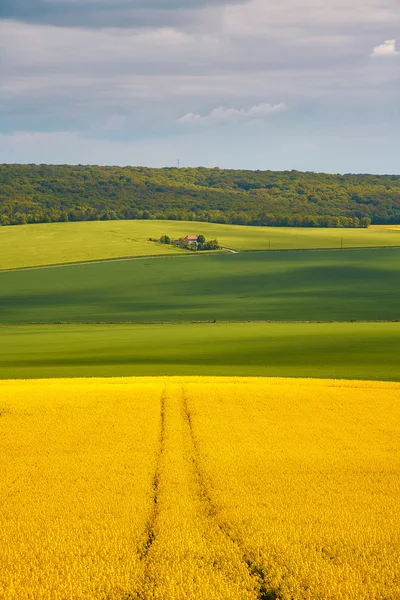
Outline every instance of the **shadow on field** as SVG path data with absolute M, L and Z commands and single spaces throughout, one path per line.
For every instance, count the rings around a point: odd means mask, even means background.
M 109 322 L 130 322 L 237 321 L 265 320 L 280 321 L 337 320 L 393 320 L 399 317 L 398 298 L 400 294 L 399 262 L 400 252 L 391 251 L 389 258 L 384 251 L 350 251 L 342 254 L 329 252 L 262 254 L 206 256 L 192 262 L 171 258 L 160 261 L 112 263 L 8 273 L 0 273 L 0 323 Z

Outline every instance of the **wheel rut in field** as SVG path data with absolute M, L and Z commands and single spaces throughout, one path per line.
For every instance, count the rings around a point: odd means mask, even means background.
M 166 391 L 164 387 L 160 401 L 160 422 L 159 445 L 156 460 L 156 465 L 152 483 L 152 496 L 153 504 L 151 514 L 146 526 L 146 536 L 143 544 L 138 553 L 141 560 L 143 560 L 147 557 L 148 553 L 156 538 L 156 526 L 158 515 L 159 491 L 160 486 L 161 466 L 162 457 L 165 449 L 165 423 L 166 401 Z
M 189 405 L 188 396 L 184 388 L 182 388 L 182 408 L 183 414 L 188 426 L 192 447 L 192 457 L 194 470 L 197 481 L 200 498 L 206 512 L 209 518 L 222 533 L 240 552 L 243 562 L 246 566 L 251 577 L 254 581 L 257 592 L 257 600 L 280 600 L 279 591 L 268 586 L 266 572 L 251 555 L 233 529 L 230 525 L 219 518 L 219 511 L 217 506 L 213 500 L 210 491 L 210 485 L 207 481 L 207 477 L 201 464 L 201 458 L 198 441 L 195 434 L 192 416 Z

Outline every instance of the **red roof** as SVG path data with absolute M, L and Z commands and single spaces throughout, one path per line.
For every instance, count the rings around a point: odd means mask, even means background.
M 186 236 L 186 239 L 192 241 L 197 241 L 198 237 L 199 236 Z

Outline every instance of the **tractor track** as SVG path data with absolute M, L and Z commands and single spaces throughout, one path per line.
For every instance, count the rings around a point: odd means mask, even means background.
M 232 528 L 228 523 L 224 522 L 218 518 L 219 512 L 217 505 L 213 501 L 210 491 L 210 487 L 207 481 L 207 477 L 201 465 L 201 457 L 198 442 L 194 430 L 192 415 L 189 407 L 187 394 L 182 387 L 182 411 L 188 426 L 192 447 L 192 456 L 193 466 L 199 490 L 200 499 L 209 518 L 221 532 L 240 552 L 243 562 L 246 566 L 250 575 L 254 582 L 256 587 L 258 600 L 279 600 L 279 591 L 269 587 L 267 583 L 267 577 L 263 568 L 252 557 Z
M 152 510 L 148 521 L 146 525 L 146 534 L 145 541 L 138 551 L 140 560 L 144 560 L 147 556 L 156 538 L 156 526 L 158 518 L 159 506 L 158 508 L 161 468 L 162 457 L 165 450 L 165 425 L 166 403 L 166 390 L 164 388 L 160 401 L 160 424 L 159 447 L 156 459 L 156 465 L 152 483 Z

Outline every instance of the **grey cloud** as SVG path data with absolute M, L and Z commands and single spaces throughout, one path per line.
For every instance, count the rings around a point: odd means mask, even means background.
M 8 58 L 1 63 L 0 71 L 4 83 L 6 75 L 14 77 L 50 74 L 69 77 L 73 75 L 88 79 L 99 76 L 103 78 L 119 76 L 205 76 L 222 77 L 227 74 L 268 73 L 277 69 L 282 70 L 348 67 L 358 63 L 360 50 L 348 38 L 339 36 L 322 36 L 312 37 L 305 33 L 279 30 L 271 31 L 268 36 L 236 37 L 219 33 L 187 32 L 167 28 L 147 30 L 86 30 L 37 26 L 5 21 L 0 26 L 0 52 Z M 372 44 L 367 40 L 366 61 Z
M 242 3 L 247 0 L 0 0 L 0 19 L 10 19 L 30 23 L 70 27 L 117 27 L 138 27 L 160 25 L 181 25 L 193 19 L 195 14 L 204 9 L 238 3 Z
M 223 0 L 215 1 L 212 6 L 206 1 L 162 1 L 135 2 L 109 1 L 20 1 L 0 1 L 0 14 L 13 20 L 0 20 L 0 131 L 9 132 L 21 130 L 45 131 L 57 130 L 95 133 L 102 130 L 109 137 L 121 131 L 127 136 L 170 134 L 181 115 L 209 115 L 217 106 L 242 107 L 285 103 L 287 107 L 275 124 L 291 121 L 292 130 L 307 114 L 318 120 L 318 107 L 329 105 L 329 109 L 321 113 L 320 121 L 339 123 L 348 109 L 350 125 L 361 111 L 359 107 L 369 104 L 380 117 L 391 114 L 385 106 L 400 105 L 400 89 L 398 81 L 398 60 L 375 60 L 370 57 L 371 49 L 386 40 L 395 39 L 399 23 L 399 0 L 354 0 L 348 9 L 345 0 L 257 0 L 223 6 Z M 48 26 L 51 18 L 56 25 L 90 24 L 90 28 Z M 95 27 L 95 24 L 115 25 L 115 29 Z M 147 23 L 153 27 L 141 29 L 138 25 Z M 32 20 L 43 24 L 22 22 Z

